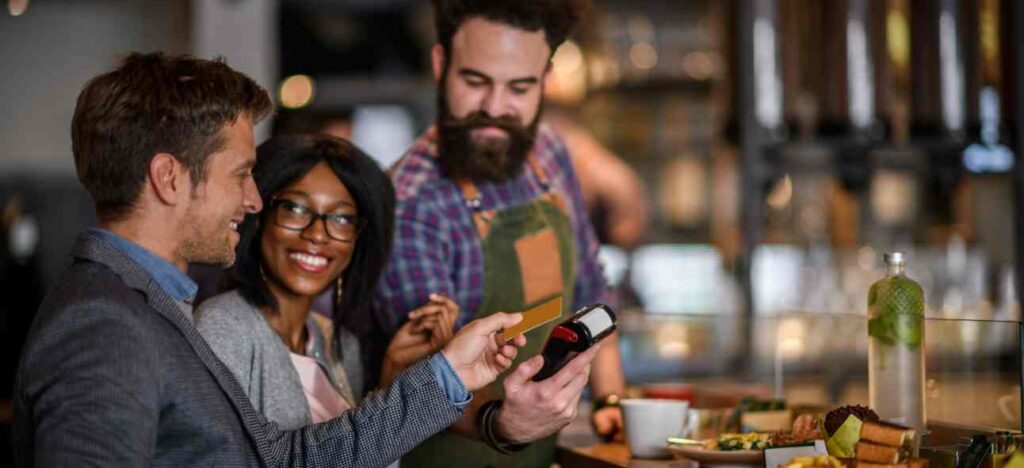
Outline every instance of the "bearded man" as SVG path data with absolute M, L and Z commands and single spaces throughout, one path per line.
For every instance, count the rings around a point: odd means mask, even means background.
M 438 41 L 431 51 L 434 77 L 438 84 L 438 115 L 434 126 L 418 139 L 391 171 L 397 194 L 396 237 L 391 260 L 376 295 L 381 327 L 392 335 L 406 319 L 408 313 L 438 294 L 453 298 L 462 308 L 456 325 L 500 311 L 521 311 L 561 296 L 565 314 L 602 299 L 608 288 L 597 258 L 598 248 L 566 147 L 551 129 L 539 123 L 543 101 L 543 88 L 554 52 L 573 30 L 584 8 L 583 2 L 564 0 L 438 0 L 434 4 Z M 579 398 L 560 382 L 530 382 L 544 361 L 537 355 L 558 320 L 527 333 L 528 343 L 519 356 L 528 360 L 503 382 L 491 385 L 489 396 L 479 395 L 458 425 L 479 421 L 481 443 L 448 433 L 434 437 L 403 458 L 401 466 L 549 466 L 554 456 L 554 435 L 523 448 L 523 426 L 542 432 L 567 423 L 576 410 Z M 615 400 L 624 387 L 616 336 L 611 336 L 597 353 L 590 382 L 596 405 Z M 597 433 L 608 436 L 621 427 L 621 414 L 616 407 L 595 410 L 593 422 Z

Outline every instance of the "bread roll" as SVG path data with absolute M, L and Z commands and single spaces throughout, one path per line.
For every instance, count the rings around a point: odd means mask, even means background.
M 860 440 L 875 443 L 881 445 L 893 447 L 902 447 L 912 445 L 916 433 L 913 429 L 892 424 L 876 422 L 864 422 L 861 427 Z
M 861 441 L 856 444 L 855 449 L 855 458 L 859 461 L 863 461 L 884 464 L 895 464 L 905 461 L 906 457 L 902 456 L 900 448 L 896 447 L 892 447 Z

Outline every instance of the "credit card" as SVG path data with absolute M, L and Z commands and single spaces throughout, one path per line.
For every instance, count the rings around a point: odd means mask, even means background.
M 544 324 L 561 317 L 562 311 L 562 296 L 557 297 L 523 312 L 523 320 L 514 326 L 503 331 L 502 335 L 502 339 L 506 341 L 510 340 L 518 335 L 523 334 Z

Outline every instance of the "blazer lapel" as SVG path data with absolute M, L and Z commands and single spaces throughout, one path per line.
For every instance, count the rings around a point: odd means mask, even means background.
M 271 452 L 260 417 L 237 380 L 227 367 L 221 362 L 195 327 L 185 316 L 181 308 L 152 280 L 148 285 L 147 300 L 152 307 L 174 325 L 189 343 L 201 361 L 225 393 L 246 427 L 246 433 L 258 449 L 261 458 L 266 465 L 266 455 Z
M 255 446 L 262 461 L 266 465 L 270 449 L 261 415 L 255 410 L 241 386 L 227 367 L 221 362 L 195 327 L 186 317 L 184 312 L 176 302 L 162 290 L 156 281 L 143 269 L 117 248 L 98 237 L 87 232 L 80 236 L 72 252 L 73 256 L 103 264 L 112 269 L 128 286 L 145 294 L 148 304 L 165 319 L 171 322 L 187 341 L 225 394 L 245 426 L 247 435 Z

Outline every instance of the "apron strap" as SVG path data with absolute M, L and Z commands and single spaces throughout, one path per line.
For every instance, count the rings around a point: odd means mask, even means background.
M 551 192 L 549 179 L 547 173 L 540 164 L 534 152 L 532 150 L 528 157 L 527 162 L 537 178 L 546 195 Z
M 481 238 L 486 238 L 489 231 L 491 222 L 495 215 L 494 210 L 482 210 L 482 196 L 475 184 L 469 180 L 464 178 L 459 178 L 457 181 L 464 198 L 466 206 L 471 210 L 474 223 Z
M 568 208 L 563 197 L 551 188 L 551 183 L 547 173 L 541 165 L 538 159 L 532 151 L 527 162 L 537 178 L 544 193 L 539 197 L 552 203 L 564 213 L 568 213 Z

